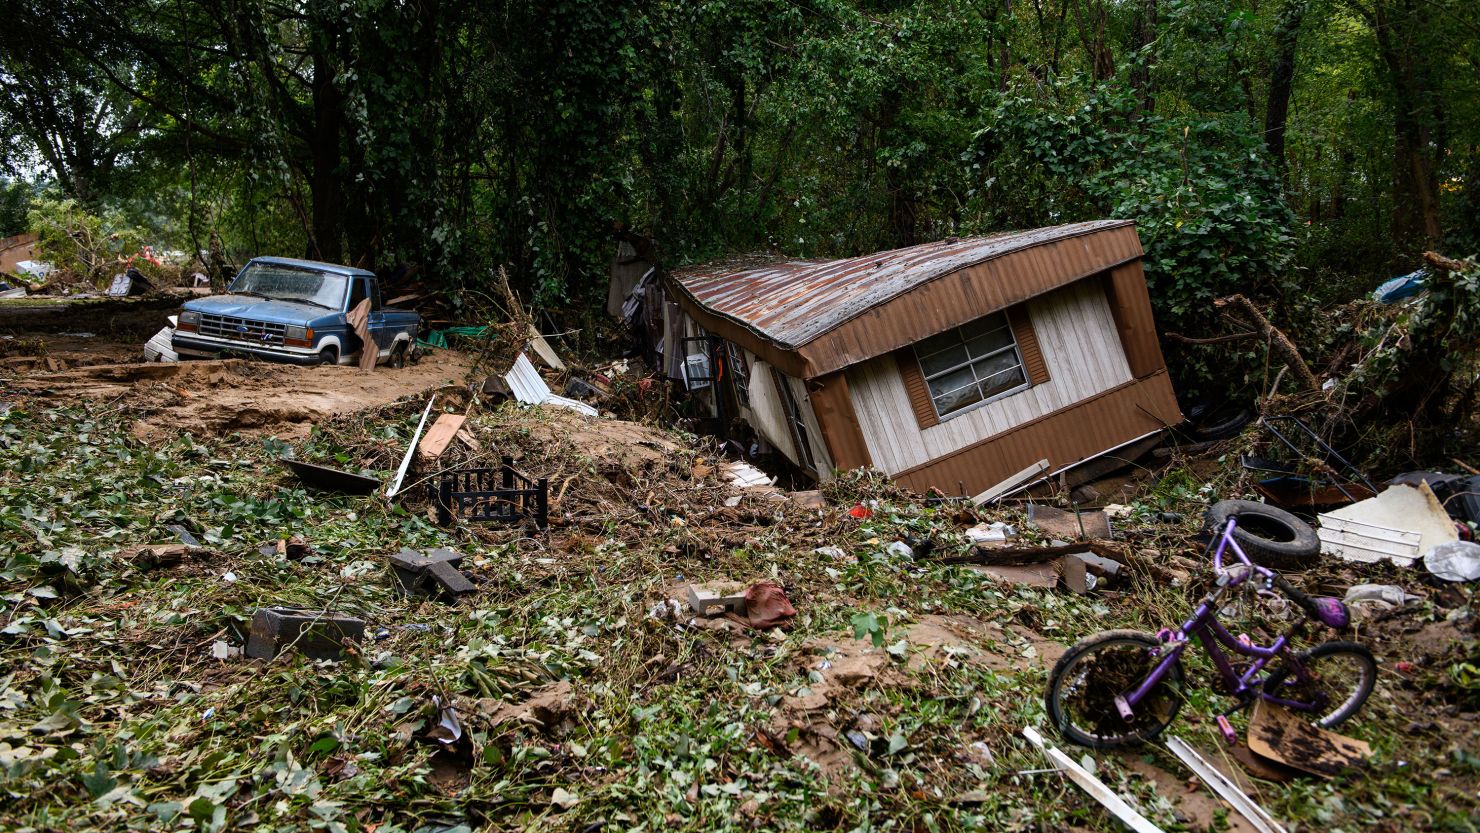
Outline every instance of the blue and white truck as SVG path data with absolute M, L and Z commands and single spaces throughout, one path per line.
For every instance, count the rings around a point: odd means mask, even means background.
M 414 346 L 420 321 L 417 312 L 384 307 L 376 275 L 366 270 L 320 262 L 276 257 L 258 257 L 247 263 L 223 294 L 188 301 L 179 314 L 170 346 L 181 358 L 244 355 L 297 364 L 354 364 L 363 344 L 345 318 L 366 298 L 370 299 L 369 330 L 378 358 L 394 367 L 403 365 Z

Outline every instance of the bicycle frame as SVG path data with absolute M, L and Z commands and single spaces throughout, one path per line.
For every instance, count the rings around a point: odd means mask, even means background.
M 1158 635 L 1166 647 L 1156 667 L 1133 691 L 1116 696 L 1115 702 L 1122 718 L 1128 721 L 1134 716 L 1134 708 L 1160 683 L 1188 646 L 1190 637 L 1196 638 L 1210 656 L 1221 678 L 1233 696 L 1246 704 L 1256 692 L 1262 699 L 1297 711 L 1313 712 L 1325 706 L 1322 702 L 1308 703 L 1279 698 L 1263 690 L 1262 671 L 1272 659 L 1279 658 L 1288 662 L 1298 684 L 1309 681 L 1308 672 L 1289 648 L 1291 640 L 1304 626 L 1304 617 L 1267 647 L 1254 644 L 1246 636 L 1236 637 L 1216 618 L 1216 603 L 1228 589 L 1239 586 L 1256 574 L 1272 581 L 1274 572 L 1252 563 L 1233 537 L 1237 518 L 1230 518 L 1218 540 L 1214 558 L 1214 569 L 1220 574 L 1215 588 L 1204 597 L 1188 620 L 1175 630 L 1163 630 Z M 1229 547 L 1247 569 L 1224 572 L 1222 568 L 1223 555 Z M 1255 660 L 1242 675 L 1234 667 L 1225 649 Z

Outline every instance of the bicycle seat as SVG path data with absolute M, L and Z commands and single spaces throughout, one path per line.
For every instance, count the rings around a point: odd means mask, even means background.
M 1332 597 L 1311 597 L 1292 585 L 1282 576 L 1275 574 L 1273 578 L 1273 584 L 1281 592 L 1292 600 L 1306 612 L 1309 617 L 1318 621 L 1335 630 L 1345 630 L 1350 624 L 1350 616 L 1348 608 L 1342 600 Z
M 1317 597 L 1312 600 L 1315 608 L 1316 618 L 1329 627 L 1335 630 L 1344 630 L 1350 623 L 1350 616 L 1348 608 L 1342 600 L 1332 597 Z

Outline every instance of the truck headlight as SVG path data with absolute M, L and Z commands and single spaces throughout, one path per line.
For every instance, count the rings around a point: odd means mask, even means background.
M 303 326 L 289 325 L 284 328 L 284 336 L 285 340 L 290 340 L 301 341 L 306 339 L 307 333 L 307 329 Z
M 197 311 L 187 310 L 182 310 L 177 319 L 177 330 L 181 330 L 193 332 L 197 330 L 201 317 L 201 313 Z

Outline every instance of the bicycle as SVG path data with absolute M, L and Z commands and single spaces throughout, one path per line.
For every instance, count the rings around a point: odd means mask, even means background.
M 1208 654 L 1226 689 L 1239 702 L 1216 719 L 1221 732 L 1230 744 L 1238 737 L 1227 716 L 1252 705 L 1258 699 L 1307 715 L 1322 729 L 1337 726 L 1359 711 L 1375 686 L 1377 671 L 1374 655 L 1362 645 L 1347 641 L 1327 641 L 1307 651 L 1295 652 L 1290 646 L 1310 620 L 1340 632 L 1350 625 L 1350 615 L 1340 599 L 1308 596 L 1277 573 L 1253 562 L 1236 539 L 1239 508 L 1258 506 L 1262 515 L 1269 515 L 1268 507 L 1231 501 L 1216 504 L 1208 515 L 1223 519 L 1204 555 L 1211 550 L 1217 582 L 1178 629 L 1163 629 L 1155 634 L 1130 630 L 1103 631 L 1078 643 L 1063 655 L 1050 674 L 1045 703 L 1052 722 L 1069 741 L 1092 748 L 1105 749 L 1151 740 L 1167 728 L 1181 709 L 1184 677 L 1180 659 L 1194 637 Z M 1217 618 L 1218 602 L 1225 593 L 1257 577 L 1265 591 L 1278 590 L 1306 614 L 1269 646 L 1256 645 L 1247 635 L 1234 636 Z M 1228 652 L 1252 659 L 1245 669 L 1236 668 Z M 1224 555 L 1230 549 L 1240 563 L 1224 570 Z M 1285 522 L 1310 527 L 1280 511 Z M 1251 533 L 1245 529 L 1241 536 L 1247 542 Z

